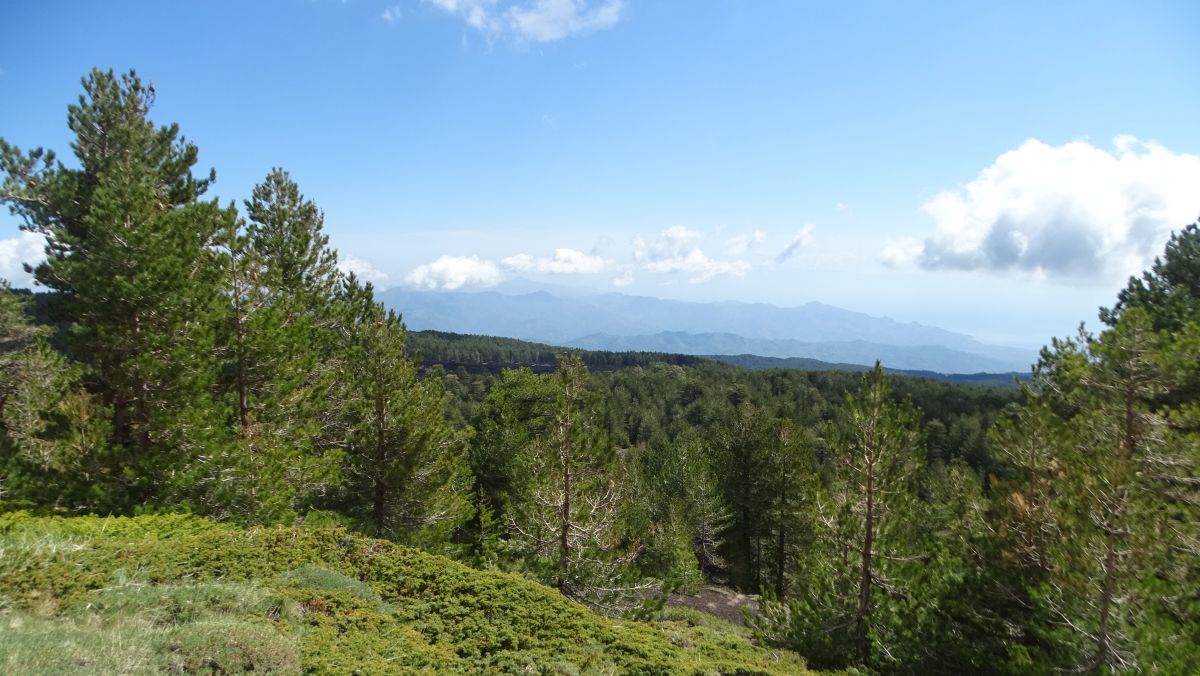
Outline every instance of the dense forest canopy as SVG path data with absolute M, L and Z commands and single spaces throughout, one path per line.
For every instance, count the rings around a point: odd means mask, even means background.
M 914 673 L 1200 672 L 1200 223 L 1180 229 L 1150 271 L 1130 283 L 1101 315 L 1103 330 L 1051 342 L 1027 382 L 1008 390 L 889 375 L 879 365 L 864 373 L 784 369 L 750 370 L 691 357 L 619 353 L 568 355 L 517 341 L 427 333 L 414 341 L 399 315 L 377 303 L 372 286 L 340 271 L 324 230 L 324 214 L 283 169 L 271 169 L 242 205 L 209 197 L 216 171 L 196 172 L 198 149 L 173 125 L 151 119 L 156 91 L 137 76 L 96 70 L 83 79 L 84 93 L 68 110 L 74 161 L 0 142 L 1 200 L 46 242 L 46 258 L 32 270 L 46 294 L 0 293 L 0 493 L 4 508 L 57 514 L 191 512 L 240 525 L 338 525 L 487 568 L 521 573 L 603 614 L 648 613 L 670 593 L 716 583 L 763 596 L 762 612 L 749 619 L 759 643 L 795 649 L 814 667 Z M 423 369 L 417 358 L 433 353 L 442 365 Z M 535 365 L 539 368 L 466 368 L 477 364 Z

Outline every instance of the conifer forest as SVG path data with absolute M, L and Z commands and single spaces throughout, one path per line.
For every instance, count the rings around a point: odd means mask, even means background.
M 580 352 L 484 336 L 408 331 L 402 307 L 384 307 L 372 284 L 340 270 L 319 206 L 283 168 L 269 168 L 249 195 L 216 198 L 217 171 L 200 165 L 197 146 L 154 110 L 159 91 L 135 74 L 93 70 L 67 113 L 70 148 L 20 148 L 0 139 L 0 201 L 47 244 L 33 291 L 4 286 L 0 309 L 0 635 L 0 671 L 108 673 L 266 671 L 285 673 L 477 672 L 576 673 L 911 673 L 915 674 L 1200 673 L 1200 223 L 1181 223 L 1155 262 L 1077 331 L 1046 344 L 1028 376 L 996 388 L 891 374 L 881 364 L 861 372 L 748 369 L 699 357 L 645 353 Z M 708 589 L 744 598 L 729 621 L 703 618 L 678 604 Z M 40 663 L 63 645 L 86 646 L 72 664 Z M 119 615 L 135 601 L 163 615 Z

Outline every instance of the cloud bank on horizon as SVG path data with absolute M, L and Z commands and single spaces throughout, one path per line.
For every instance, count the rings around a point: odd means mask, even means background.
M 632 241 L 629 262 L 620 264 L 596 254 L 565 247 L 556 248 L 552 256 L 541 257 L 520 253 L 502 258 L 498 262 L 478 255 L 444 255 L 431 262 L 417 266 L 404 279 L 409 286 L 426 290 L 455 290 L 465 287 L 491 287 L 514 275 L 597 275 L 613 270 L 618 274 L 610 282 L 617 288 L 629 286 L 636 280 L 638 272 L 653 274 L 661 280 L 685 279 L 689 284 L 702 284 L 718 277 L 743 277 L 753 266 L 740 258 L 713 258 L 700 247 L 706 237 L 704 233 L 681 226 L 672 226 L 649 238 L 635 236 Z M 731 251 L 744 253 L 751 243 L 762 241 L 765 236 L 760 230 L 732 237 L 727 243 Z
M 1156 143 L 1121 135 L 1108 150 L 1080 140 L 1056 146 L 1032 139 L 998 157 L 964 186 L 940 192 L 919 207 L 932 222 L 932 233 L 902 236 L 885 241 L 875 263 L 883 270 L 913 269 L 930 274 L 955 270 L 1084 284 L 1122 279 L 1148 266 L 1174 231 L 1200 217 L 1200 156 L 1175 152 Z M 780 274 L 786 266 L 803 266 L 814 253 L 863 264 L 862 252 L 834 250 L 835 240 L 818 242 L 811 222 L 788 233 L 768 233 L 758 227 L 735 233 L 717 227 L 712 233 L 676 224 L 650 236 L 634 235 L 614 253 L 559 246 L 548 256 L 523 252 L 502 256 L 489 251 L 447 253 L 395 276 L 366 258 L 343 252 L 338 267 L 380 287 L 396 282 L 421 290 L 453 290 L 492 287 L 514 276 L 579 276 L 620 289 L 637 283 L 702 285 L 717 279 L 739 280 L 756 271 Z M 32 286 L 32 278 L 23 268 L 44 258 L 44 238 L 24 231 L 19 237 L 0 240 L 0 275 L 19 288 Z M 839 202 L 838 213 L 850 211 Z
M 1111 152 L 1079 140 L 1055 147 L 1034 139 L 1002 155 L 963 188 L 941 192 L 921 207 L 934 222 L 934 231 L 923 238 L 903 237 L 887 242 L 882 252 L 883 263 L 895 267 L 913 266 L 932 271 L 947 269 L 1026 273 L 1075 282 L 1126 276 L 1145 268 L 1162 249 L 1172 231 L 1196 220 L 1200 213 L 1200 156 L 1174 152 L 1153 142 L 1122 135 L 1114 140 Z
M 378 269 L 372 262 L 350 255 L 339 255 L 338 268 L 345 275 L 353 274 L 360 280 L 371 283 L 377 287 L 384 289 L 390 278 L 388 274 Z
M 1032 139 L 1000 156 L 963 187 L 943 191 L 921 205 L 920 211 L 933 221 L 933 232 L 924 236 L 900 236 L 884 242 L 878 261 L 886 268 L 913 268 L 933 274 L 945 270 L 976 271 L 996 275 L 1018 275 L 1072 284 L 1117 280 L 1146 268 L 1163 247 L 1172 232 L 1200 217 L 1200 156 L 1174 152 L 1156 143 L 1122 135 L 1114 140 L 1110 151 L 1079 140 L 1056 146 Z M 426 264 L 409 276 L 426 289 L 455 289 L 475 281 L 482 287 L 502 282 L 505 271 L 538 274 L 599 274 L 616 267 L 611 284 L 619 289 L 632 285 L 642 274 L 667 285 L 681 279 L 690 284 L 702 284 L 718 278 L 743 278 L 756 269 L 793 263 L 801 253 L 814 250 L 813 223 L 797 229 L 773 256 L 752 260 L 746 256 L 772 238 L 760 228 L 724 239 L 726 258 L 712 256 L 704 250 L 705 232 L 675 225 L 651 237 L 635 236 L 631 241 L 630 263 L 619 265 L 569 249 L 558 249 L 553 259 L 517 255 L 504 259 L 500 266 L 474 256 L 461 260 L 459 266 L 479 268 L 475 275 L 431 277 Z
M 519 254 L 505 258 L 500 262 L 504 268 L 519 273 L 552 274 L 595 274 L 604 271 L 610 263 L 600 256 L 590 255 L 570 248 L 558 248 L 552 257 L 535 258 L 527 254 Z

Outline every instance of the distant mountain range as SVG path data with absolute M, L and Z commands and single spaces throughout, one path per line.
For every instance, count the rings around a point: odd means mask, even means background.
M 897 369 L 931 371 L 942 373 L 1006 372 L 1016 370 L 1014 361 L 971 353 L 940 346 L 899 346 L 857 340 L 814 342 L 747 338 L 736 334 L 716 333 L 691 334 L 679 332 L 663 332 L 652 335 L 634 336 L 613 336 L 605 334 L 595 334 L 564 342 L 565 346 L 594 350 L 661 352 L 680 354 L 707 355 L 754 355 L 763 357 L 788 358 L 801 357 L 826 362 L 866 365 L 878 360 Z
M 400 312 L 411 329 L 509 337 L 584 349 L 624 351 L 635 350 L 700 355 L 756 355 L 764 357 L 817 359 L 826 362 L 870 365 L 878 358 L 891 368 L 945 373 L 1026 372 L 1036 359 L 1035 351 L 985 344 L 966 335 L 934 327 L 866 315 L 816 302 L 788 308 L 759 303 L 720 302 L 697 303 L 611 293 L 590 293 L 576 289 L 535 290 L 533 284 L 524 282 L 506 289 L 481 292 L 428 292 L 400 288 L 384 291 L 378 296 L 387 306 Z

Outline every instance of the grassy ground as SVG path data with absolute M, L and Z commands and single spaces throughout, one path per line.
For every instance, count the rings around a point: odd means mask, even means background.
M 44 518 L 18 513 L 0 514 L 0 673 L 45 673 L 490 673 L 805 674 L 802 660 L 795 655 L 755 647 L 743 630 L 693 611 L 668 608 L 650 623 L 603 619 L 549 589 L 513 575 L 471 569 L 447 559 L 335 529 L 242 529 L 182 516 Z

